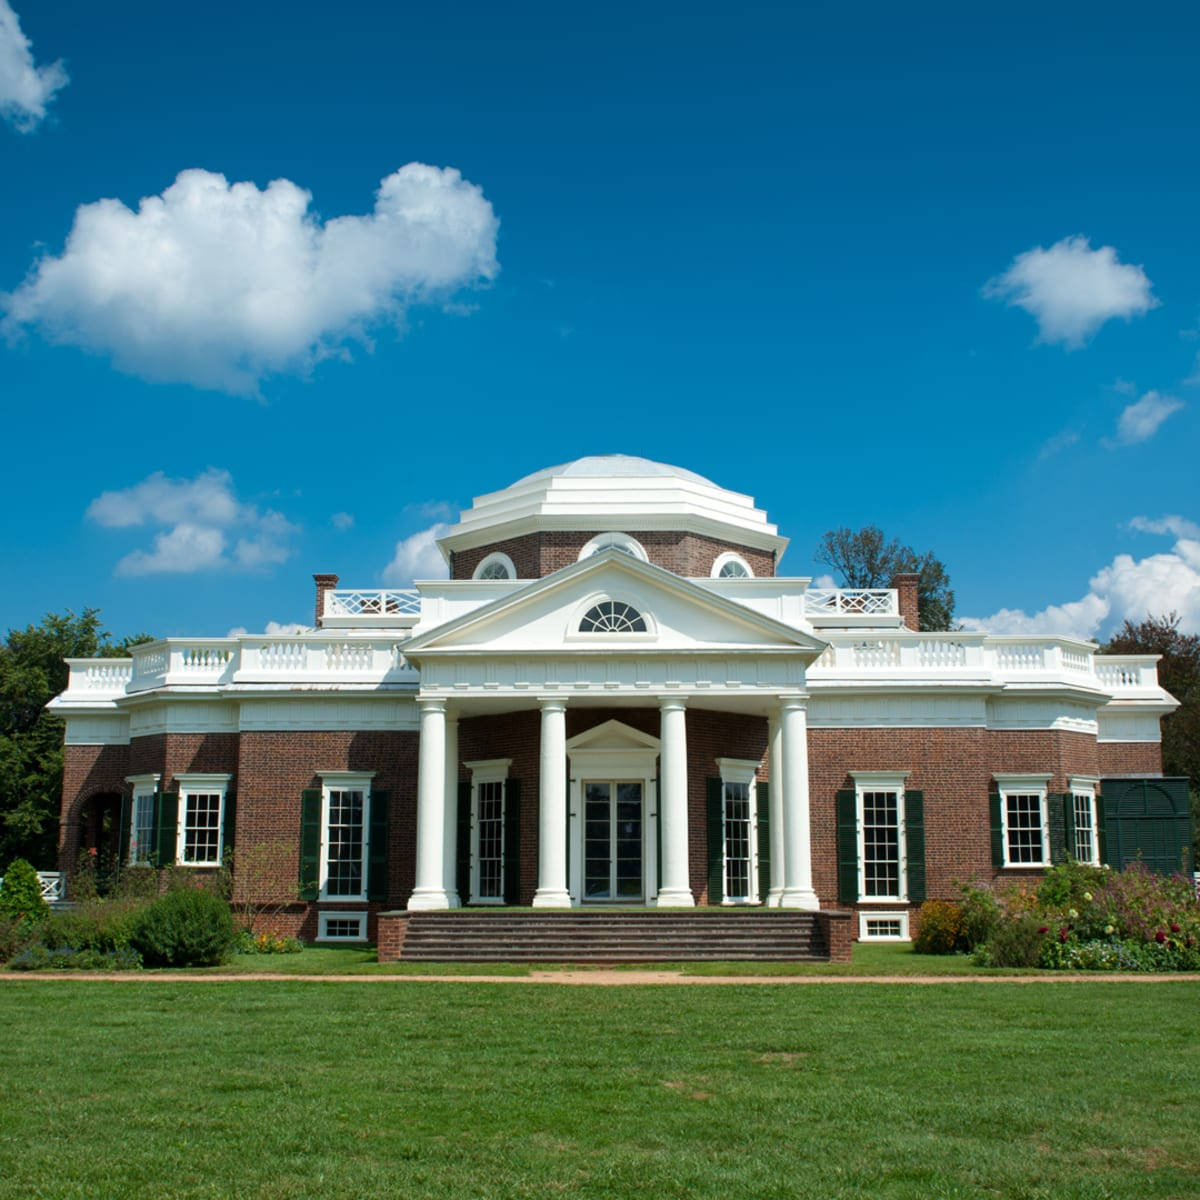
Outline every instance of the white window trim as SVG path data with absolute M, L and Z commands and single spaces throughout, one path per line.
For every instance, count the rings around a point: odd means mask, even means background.
M 512 758 L 470 761 L 463 764 L 471 773 L 470 828 L 469 851 L 470 857 L 469 902 L 474 905 L 504 905 L 503 886 L 499 897 L 482 897 L 479 892 L 479 833 L 478 808 L 479 788 L 481 784 L 500 782 L 507 785 Z M 503 793 L 503 803 L 501 821 L 501 870 L 505 870 L 507 810 L 509 799 L 506 786 Z
M 341 902 L 350 902 L 367 899 L 372 784 L 375 772 L 318 771 L 318 775 L 322 781 L 321 837 L 318 872 L 318 899 L 322 901 Z M 364 792 L 361 870 L 362 887 L 358 894 L 339 894 L 332 896 L 328 894 L 328 858 L 330 793 L 335 790 L 360 790 Z
M 849 772 L 855 781 L 857 858 L 857 888 L 860 903 L 908 902 L 907 874 L 907 841 L 905 787 L 910 771 L 884 771 L 871 770 Z M 893 896 L 865 895 L 865 849 L 864 792 L 895 792 L 897 797 L 898 857 L 898 876 L 899 894 Z
M 147 796 L 151 797 L 160 790 L 161 773 L 147 773 L 126 777 L 126 782 L 131 785 L 130 822 L 130 834 L 126 865 L 133 866 L 149 866 L 148 862 L 138 862 L 136 857 L 138 849 L 136 838 L 138 800 Z
M 1000 799 L 1004 869 L 1043 869 L 1051 865 L 1050 855 L 1048 810 L 1047 799 L 1050 774 L 994 774 L 993 779 L 997 786 Z M 1041 861 L 1016 863 L 1010 861 L 1010 851 L 1007 804 L 1009 794 L 1016 795 L 1038 794 L 1040 798 L 1042 855 Z
M 1067 780 L 1073 806 L 1075 796 L 1084 796 L 1090 801 L 1092 828 L 1092 856 L 1087 865 L 1100 866 L 1100 859 L 1097 802 L 1097 792 L 1099 781 L 1098 777 L 1072 776 Z M 1075 847 L 1072 843 L 1071 852 L 1074 857 Z
M 582 600 L 571 613 L 564 636 L 566 641 L 589 643 L 601 640 L 610 643 L 628 642 L 637 643 L 655 640 L 659 637 L 658 626 L 652 614 L 640 596 L 633 592 L 623 592 L 619 596 L 605 592 L 596 592 Z M 605 602 L 626 604 L 635 609 L 646 625 L 646 632 L 584 632 L 579 629 L 583 619 L 592 607 Z
M 757 761 L 718 757 L 716 761 L 722 785 L 722 853 L 721 857 L 722 891 L 726 877 L 726 848 L 724 836 L 724 788 L 727 783 L 747 785 L 749 805 L 749 896 L 745 898 L 731 898 L 723 895 L 722 905 L 731 906 L 748 906 L 759 905 L 759 861 L 757 795 L 757 772 L 761 763 Z
M 577 561 L 582 561 L 600 551 L 608 548 L 614 544 L 644 562 L 649 562 L 646 550 L 638 541 L 627 534 L 617 531 L 609 531 L 595 536 L 581 548 Z
M 754 573 L 749 563 L 739 554 L 727 551 L 719 555 L 714 561 L 711 571 L 711 578 L 721 578 L 721 570 L 729 563 L 737 563 L 745 569 L 747 578 L 754 578 Z
M 859 933 L 858 940 L 866 942 L 888 942 L 911 941 L 909 919 L 909 913 L 905 911 L 871 911 L 859 910 Z M 897 936 L 873 934 L 868 933 L 868 923 L 872 920 L 886 920 L 899 922 L 902 932 Z
M 173 781 L 178 790 L 177 826 L 176 831 L 176 864 L 190 867 L 221 867 L 225 845 L 225 832 L 224 828 L 227 790 L 233 775 L 226 773 L 188 773 L 173 775 Z M 190 795 L 214 794 L 219 795 L 218 816 L 218 850 L 216 860 L 191 861 L 184 859 L 187 800 Z
M 492 582 L 500 582 L 500 580 L 483 580 L 483 572 L 490 566 L 497 564 L 503 565 L 507 571 L 509 580 L 516 580 L 518 576 L 513 560 L 505 553 L 497 551 L 489 554 L 481 560 L 474 570 L 472 578 L 477 581 Z
M 367 942 L 367 912 L 341 911 L 334 910 L 318 913 L 318 926 L 317 941 L 328 941 L 337 944 Z M 357 936 L 330 936 L 328 932 L 328 923 L 331 919 L 338 920 L 355 920 L 360 928 Z

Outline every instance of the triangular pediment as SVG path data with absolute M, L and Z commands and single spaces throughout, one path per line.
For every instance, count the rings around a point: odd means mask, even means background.
M 616 719 L 610 719 L 583 732 L 568 740 L 566 746 L 569 753 L 577 753 L 583 751 L 612 751 L 651 750 L 657 752 L 660 746 L 660 739 L 636 729 Z
M 822 652 L 826 644 L 808 633 L 614 548 L 598 553 L 445 623 L 419 632 L 403 649 L 406 656 L 417 663 L 424 654 L 469 653 L 568 654 L 719 651 L 724 653 L 792 650 L 810 661 Z M 598 632 L 584 628 L 587 612 L 610 601 L 630 608 L 643 619 L 638 628 Z

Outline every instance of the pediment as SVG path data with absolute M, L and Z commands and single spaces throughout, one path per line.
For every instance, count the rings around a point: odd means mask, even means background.
M 636 729 L 616 719 L 610 719 L 569 739 L 566 744 L 569 753 L 600 751 L 658 750 L 660 746 L 659 739 Z
M 563 569 L 441 625 L 421 632 L 405 646 L 404 655 L 417 663 L 424 654 L 467 653 L 537 653 L 570 654 L 662 652 L 744 652 L 793 650 L 809 661 L 821 653 L 826 644 L 807 633 L 618 550 L 608 550 Z M 640 628 L 595 632 L 581 630 L 584 617 L 594 607 L 611 601 L 630 607 L 643 618 Z

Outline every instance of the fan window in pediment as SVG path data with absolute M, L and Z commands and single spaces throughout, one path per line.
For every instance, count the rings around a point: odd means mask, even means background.
M 579 628 L 580 633 L 643 633 L 648 631 L 645 619 L 635 608 L 624 602 L 610 600 L 598 603 L 588 610 L 582 618 Z

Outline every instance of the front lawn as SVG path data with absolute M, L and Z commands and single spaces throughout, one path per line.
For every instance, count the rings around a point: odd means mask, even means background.
M 367 986 L 321 982 L 50 982 L 9 978 L 0 987 L 5 1070 L 0 1074 L 0 1197 L 472 1197 L 933 1197 L 1194 1197 L 1200 1175 L 1200 984 L 1191 981 L 1062 987 L 999 983 L 940 988 L 898 985 L 565 987 L 445 982 Z

